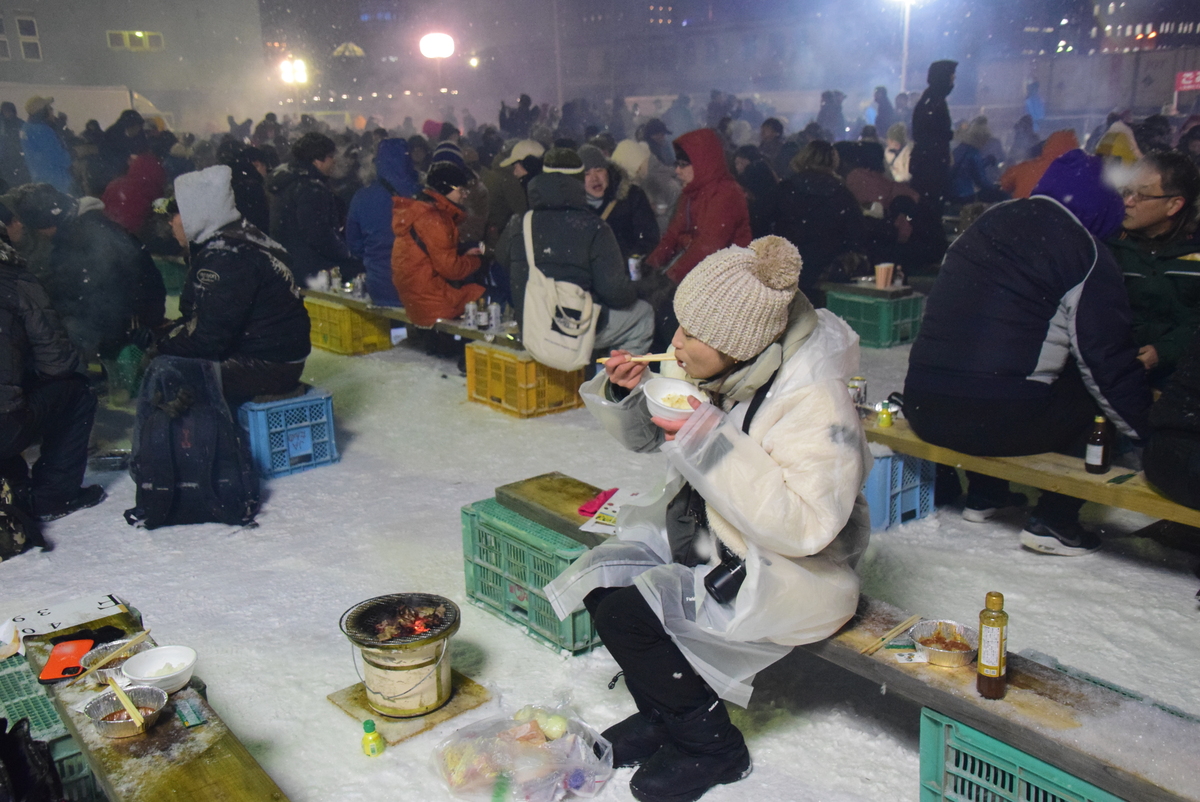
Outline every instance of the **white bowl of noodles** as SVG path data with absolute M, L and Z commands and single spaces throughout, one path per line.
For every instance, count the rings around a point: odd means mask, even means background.
M 695 385 L 683 380 L 664 377 L 657 377 L 648 381 L 643 388 L 647 404 L 652 416 L 670 420 L 686 420 L 694 411 L 688 399 L 689 395 L 702 403 L 706 401 L 702 393 Z

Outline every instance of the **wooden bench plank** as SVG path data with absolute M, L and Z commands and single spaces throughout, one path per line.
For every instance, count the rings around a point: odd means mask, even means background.
M 353 298 L 343 293 L 327 292 L 306 289 L 301 291 L 304 296 L 339 304 L 373 316 L 380 317 L 399 323 L 412 323 L 403 307 L 376 306 L 368 301 Z M 433 327 L 437 330 L 471 340 L 484 341 L 490 344 L 511 348 L 515 350 L 523 350 L 519 338 L 510 332 L 499 333 L 486 331 L 459 325 L 453 320 L 440 319 Z
M 975 690 L 975 667 L 946 668 L 923 664 L 900 664 L 886 648 L 868 657 L 859 652 L 909 616 L 895 606 L 863 596 L 856 617 L 834 637 L 802 648 L 903 696 L 987 734 L 1124 799 L 1142 802 L 1200 801 L 1200 775 L 1179 776 L 1179 769 L 1194 762 L 1195 744 L 1200 737 L 1200 724 L 1145 706 L 1146 714 L 1131 716 L 1124 713 L 1136 702 L 1121 694 L 1013 654 L 1008 655 L 1009 690 L 1004 700 L 984 700 Z M 1102 746 L 1096 749 L 1080 745 L 1088 735 Z M 1158 722 L 1151 712 L 1161 712 Z
M 1144 474 L 1138 473 L 1122 483 L 1112 483 L 1113 479 L 1128 475 L 1133 472 L 1115 467 L 1106 474 L 1091 474 L 1082 469 L 1082 459 L 1054 453 L 1046 453 L 1021 457 L 977 457 L 927 443 L 915 434 L 907 421 L 898 418 L 891 427 L 880 428 L 871 418 L 863 424 L 869 441 L 885 445 L 897 452 L 927 460 L 1086 500 L 1200 528 L 1200 511 L 1177 504 L 1163 497 L 1147 483 Z
M 161 802 L 168 799 L 189 802 L 286 802 L 287 797 L 194 687 L 188 687 L 171 696 L 167 711 L 153 728 L 143 735 L 124 739 L 110 739 L 98 734 L 85 715 L 73 709 L 96 692 L 84 684 L 68 689 L 64 681 L 48 687 L 50 699 L 72 737 L 76 740 L 103 791 L 111 802 Z M 135 617 L 124 613 L 54 633 L 53 638 L 86 627 L 98 628 L 110 624 L 132 634 L 142 630 Z M 37 674 L 50 653 L 49 635 L 25 638 L 26 658 Z M 192 729 L 186 728 L 173 713 L 172 703 L 183 698 L 193 702 L 208 722 Z

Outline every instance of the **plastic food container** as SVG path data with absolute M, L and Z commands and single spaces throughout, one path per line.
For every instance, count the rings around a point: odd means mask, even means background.
M 122 672 L 126 678 L 138 685 L 157 687 L 168 693 L 172 693 L 184 687 L 192 677 L 197 657 L 195 650 L 185 646 L 161 646 L 138 654 L 126 661 L 122 667 Z M 171 672 L 162 674 L 163 669 L 169 665 L 175 667 Z
M 978 647 L 978 630 L 950 620 L 924 620 L 915 625 L 909 632 L 918 653 L 925 655 L 928 663 L 946 667 L 959 667 L 969 665 L 975 658 Z M 921 643 L 921 639 L 926 639 L 937 635 L 940 631 L 944 638 L 964 641 L 971 648 L 964 650 L 950 650 L 927 646 Z
M 664 398 L 671 395 L 689 396 L 694 397 L 702 403 L 707 400 L 696 386 L 684 380 L 662 377 L 658 377 L 648 381 L 643 388 L 648 406 L 653 416 L 671 420 L 686 420 L 694 411 L 689 405 L 686 410 L 669 406 L 664 402 Z
M 105 717 L 119 711 L 124 712 L 124 708 L 114 692 L 110 691 L 99 695 L 85 706 L 84 712 L 101 734 L 111 738 L 124 738 L 138 735 L 152 727 L 160 716 L 167 703 L 167 693 L 160 688 L 145 686 L 131 686 L 123 689 L 134 705 L 141 709 L 150 709 L 150 713 L 144 713 L 144 728 L 139 728 L 132 720 L 104 721 Z

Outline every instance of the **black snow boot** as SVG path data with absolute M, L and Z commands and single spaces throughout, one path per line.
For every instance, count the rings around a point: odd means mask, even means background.
M 694 802 L 716 785 L 731 783 L 748 776 L 753 765 L 741 732 L 731 723 L 725 704 L 714 696 L 697 709 L 681 716 L 663 715 L 669 739 L 634 775 L 630 783 L 631 794 L 641 802 Z
M 629 688 L 630 693 L 638 707 L 638 712 L 605 730 L 601 735 L 613 745 L 613 767 L 620 768 L 641 764 L 657 753 L 667 740 L 668 734 L 666 725 L 661 714 L 642 699 L 633 689 Z

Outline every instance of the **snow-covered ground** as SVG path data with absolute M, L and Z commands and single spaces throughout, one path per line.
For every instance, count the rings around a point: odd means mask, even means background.
M 662 475 L 662 457 L 624 452 L 581 409 L 524 422 L 466 401 L 465 383 L 451 364 L 403 348 L 354 359 L 314 351 L 304 380 L 334 392 L 341 463 L 269 482 L 258 528 L 245 530 L 215 524 L 144 531 L 127 526 L 120 514 L 134 503 L 134 487 L 125 473 L 95 474 L 110 494 L 104 504 L 47 525 L 54 551 L 29 553 L 0 565 L 0 617 L 23 612 L 53 597 L 115 592 L 140 609 L 157 642 L 189 644 L 200 653 L 197 672 L 208 684 L 210 701 L 294 802 L 449 799 L 429 761 L 433 746 L 466 721 L 529 704 L 570 701 L 585 719 L 601 729 L 634 710 L 624 688 L 606 689 L 617 667 L 605 650 L 565 659 L 465 600 L 459 509 L 509 482 L 556 469 L 601 487 L 650 485 Z M 866 593 L 925 616 L 974 621 L 987 590 L 1003 590 L 1011 617 L 1010 649 L 1037 649 L 1064 663 L 1200 715 L 1200 613 L 1196 600 L 1195 556 L 1128 535 L 1149 519 L 1088 505 L 1086 514 L 1101 527 L 1106 548 L 1084 559 L 1037 556 L 1018 547 L 1019 516 L 984 525 L 966 524 L 953 508 L 876 535 L 861 565 Z M 713 790 L 705 800 L 917 800 L 919 760 L 916 706 L 804 653 L 795 653 L 761 674 L 750 709 L 734 712 L 755 758 L 755 773 L 742 783 Z M 340 613 L 363 599 L 395 591 L 425 591 L 446 595 L 463 606 L 463 627 L 453 642 L 453 666 L 490 688 L 496 701 L 368 760 L 359 750 L 360 727 L 325 697 L 357 681 L 349 644 L 337 628 Z M 863 368 L 874 401 L 902 387 L 908 349 L 864 350 Z M 129 418 L 107 412 L 98 424 L 100 436 L 118 439 Z M 626 769 L 602 793 L 603 800 L 629 800 Z

